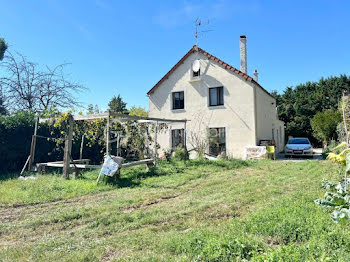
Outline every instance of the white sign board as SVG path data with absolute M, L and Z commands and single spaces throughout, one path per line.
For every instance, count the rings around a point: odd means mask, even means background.
M 267 151 L 266 150 L 266 146 L 247 146 L 245 149 L 245 159 L 264 159 Z

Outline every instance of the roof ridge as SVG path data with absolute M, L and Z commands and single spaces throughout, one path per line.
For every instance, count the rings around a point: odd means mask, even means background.
M 199 47 L 198 48 L 200 52 L 209 57 L 209 56 L 213 57 L 211 59 L 215 61 L 220 62 L 218 63 L 224 65 L 224 67 L 229 69 L 234 72 L 240 74 L 238 75 L 243 75 L 247 77 L 247 78 L 251 78 L 251 80 L 255 80 L 253 78 L 246 73 L 245 73 L 241 71 L 235 67 L 227 63 L 213 55 L 203 49 Z
M 159 81 L 147 92 L 147 96 L 148 95 L 154 91 L 178 66 L 192 53 L 196 51 L 200 52 L 204 55 L 216 62 L 222 65 L 224 68 L 229 70 L 239 75 L 248 81 L 252 82 L 258 86 L 265 92 L 272 97 L 274 97 L 273 96 L 249 75 L 241 71 L 213 55 L 196 45 L 193 45 L 193 47 L 176 63 Z

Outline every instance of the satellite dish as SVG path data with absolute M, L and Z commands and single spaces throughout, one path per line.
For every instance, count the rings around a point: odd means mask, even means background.
M 192 68 L 193 72 L 198 72 L 200 69 L 200 61 L 199 60 L 195 60 L 193 63 Z

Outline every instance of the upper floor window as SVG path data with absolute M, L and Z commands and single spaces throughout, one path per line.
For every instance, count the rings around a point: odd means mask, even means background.
M 200 75 L 200 68 L 197 72 L 193 71 L 192 70 L 193 76 L 192 74 L 193 78 L 201 76 Z
M 190 81 L 200 81 L 201 77 L 201 65 L 200 60 L 196 59 L 198 60 L 194 60 L 193 64 L 191 65 L 190 76 Z
M 224 105 L 223 87 L 218 87 L 214 88 L 209 88 L 209 106 L 215 106 Z
M 182 91 L 180 92 L 173 92 L 172 95 L 172 109 L 184 109 L 184 92 Z

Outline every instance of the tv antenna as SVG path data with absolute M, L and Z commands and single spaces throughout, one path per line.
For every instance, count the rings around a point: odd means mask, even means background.
M 197 18 L 195 21 L 195 32 L 196 46 L 198 46 L 198 38 L 204 33 L 209 32 L 214 30 L 199 30 L 199 27 L 204 25 L 208 25 L 209 24 L 209 20 L 202 21 L 200 18 Z

